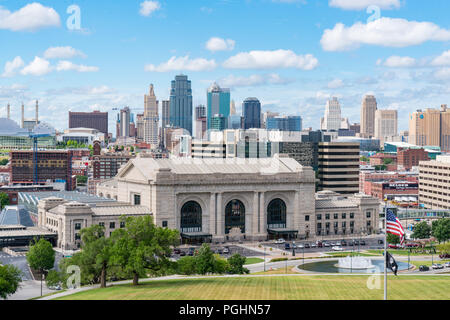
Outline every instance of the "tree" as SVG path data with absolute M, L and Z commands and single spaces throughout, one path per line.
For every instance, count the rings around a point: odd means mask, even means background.
M 17 290 L 21 281 L 22 274 L 20 270 L 14 266 L 10 265 L 6 265 L 4 266 L 0 265 L 0 298 L 5 299 L 10 295 L 14 294 Z
M 426 221 L 422 221 L 424 222 L 419 223 L 414 226 L 414 231 L 412 235 L 412 238 L 417 239 L 426 239 L 430 238 L 431 234 L 431 228 Z
M 387 241 L 390 245 L 391 244 L 395 245 L 400 243 L 400 237 L 397 235 L 392 234 L 388 233 L 387 236 Z
M 47 274 L 47 275 L 45 279 L 47 286 L 48 287 L 55 287 L 60 285 L 62 281 L 63 277 L 62 277 L 61 273 L 55 270 L 50 270 Z
M 214 254 L 208 244 L 203 244 L 201 248 L 199 249 L 198 253 L 195 257 L 196 263 L 197 273 L 203 275 L 209 273 L 215 273 L 215 259 Z
M 53 249 L 52 244 L 45 239 L 41 238 L 40 240 L 35 242 L 30 248 L 29 252 L 27 254 L 27 259 L 28 263 L 32 269 L 39 271 L 41 276 L 41 297 L 42 295 L 42 283 L 43 273 L 53 268 L 55 261 L 55 252 Z
M 100 279 L 101 288 L 106 288 L 106 282 L 108 263 L 110 258 L 111 244 L 110 238 L 105 238 L 104 234 L 105 230 L 103 226 L 97 225 L 92 226 L 81 230 L 82 247 L 81 256 L 81 261 L 83 265 L 89 267 L 93 276 L 93 279 L 96 283 Z
M 134 217 L 122 218 L 125 223 L 125 228 L 115 230 L 112 234 L 112 242 L 110 262 L 111 264 L 120 266 L 124 272 L 133 274 L 133 285 L 138 285 L 139 278 L 147 275 L 147 272 L 154 274 L 162 272 L 170 266 L 169 261 L 167 257 L 170 257 L 172 251 L 171 247 L 177 245 L 179 240 L 179 235 L 178 231 L 155 226 L 152 216 L 144 216 L 140 217 Z
M 383 164 L 386 165 L 392 164 L 394 162 L 392 158 L 384 158 L 383 160 Z
M 368 157 L 364 156 L 363 155 L 360 159 L 361 162 L 369 162 L 370 160 Z
M 0 162 L 0 166 L 5 166 L 9 163 L 9 159 L 5 158 L 3 159 L 1 159 Z
M 196 274 L 196 262 L 195 258 L 190 256 L 180 258 L 177 262 L 177 272 L 180 274 L 187 275 L 191 275 Z
M 1 210 L 7 205 L 9 205 L 9 198 L 8 194 L 4 193 L 0 193 L 0 210 Z
M 437 220 L 432 222 L 432 235 L 440 242 L 438 243 L 445 242 L 449 240 L 450 240 L 450 219 L 448 218 Z
M 236 253 L 228 259 L 229 268 L 229 272 L 233 274 L 248 274 L 249 270 L 248 269 L 243 267 L 246 261 L 246 257 Z
M 84 176 L 76 176 L 77 185 L 86 185 L 87 181 L 88 181 L 88 177 Z

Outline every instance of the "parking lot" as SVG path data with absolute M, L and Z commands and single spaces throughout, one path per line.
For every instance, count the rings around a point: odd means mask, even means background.
M 288 241 L 281 243 L 264 243 L 264 246 L 269 247 L 276 248 L 282 250 L 286 252 L 291 252 L 295 248 L 296 252 L 300 252 L 302 251 L 314 253 L 319 252 L 328 252 L 333 250 L 333 247 L 338 247 L 340 251 L 355 251 L 371 249 L 384 249 L 384 243 L 382 238 L 365 238 L 359 239 L 346 239 L 340 240 L 320 241 Z
M 237 253 L 243 256 L 248 257 L 262 256 L 260 252 L 239 246 L 233 245 L 226 245 L 220 246 L 216 245 L 212 245 L 211 250 L 215 253 L 225 258 L 231 257 L 232 255 Z M 178 248 L 174 250 L 174 252 L 171 257 L 176 260 L 184 256 L 193 256 L 196 250 L 200 249 L 200 246 L 190 246 L 188 247 Z

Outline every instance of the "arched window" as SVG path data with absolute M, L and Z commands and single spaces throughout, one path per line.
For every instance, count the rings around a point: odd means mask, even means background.
M 241 233 L 245 233 L 245 206 L 241 201 L 237 200 L 231 200 L 227 205 L 225 209 L 225 234 L 229 234 L 232 228 L 241 228 Z
M 194 201 L 190 201 L 183 205 L 181 212 L 181 225 L 180 225 L 182 233 L 187 233 L 202 232 L 202 211 L 201 207 L 198 203 Z
M 269 204 L 267 210 L 267 220 L 268 228 L 271 229 L 282 229 L 286 228 L 287 223 L 286 220 L 286 205 L 284 201 L 280 199 L 273 199 Z

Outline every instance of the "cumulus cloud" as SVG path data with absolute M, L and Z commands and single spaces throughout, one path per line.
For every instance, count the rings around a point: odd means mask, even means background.
M 434 73 L 434 77 L 439 80 L 449 80 L 450 78 L 450 68 L 443 68 L 438 70 Z
M 399 56 L 392 56 L 388 58 L 383 62 L 381 59 L 377 61 L 377 65 L 382 65 L 386 67 L 395 68 L 407 68 L 417 66 L 417 60 L 413 58 L 406 56 L 403 57 Z
M 171 57 L 168 61 L 157 66 L 153 65 L 154 64 L 149 64 L 145 66 L 145 71 L 152 72 L 159 72 L 182 71 L 209 71 L 215 69 L 217 66 L 215 60 L 209 60 L 202 58 L 190 59 L 188 55 L 183 57 Z
M 365 24 L 358 22 L 350 27 L 347 27 L 341 23 L 336 24 L 334 28 L 325 30 L 321 40 L 322 48 L 327 51 L 344 51 L 358 48 L 362 45 L 376 45 L 388 47 L 404 47 L 418 45 L 428 41 L 450 41 L 450 30 L 443 29 L 431 22 L 422 22 L 410 21 L 403 19 L 384 17 Z
M 68 71 L 87 72 L 95 72 L 99 71 L 99 68 L 94 66 L 90 66 L 80 65 L 75 64 L 70 61 L 60 61 L 59 62 L 56 68 L 57 71 Z
M 450 66 L 450 50 L 447 51 L 443 53 L 439 56 L 434 59 L 433 60 L 431 63 L 432 66 Z
M 335 89 L 340 88 L 344 86 L 344 84 L 343 80 L 339 79 L 335 79 L 331 81 L 328 84 L 328 88 L 333 89 Z
M 145 1 L 140 4 L 140 14 L 147 17 L 151 15 L 154 12 L 160 9 L 161 8 L 161 4 L 157 1 Z
M 44 54 L 44 58 L 49 59 L 68 59 L 76 57 L 79 57 L 86 58 L 86 56 L 84 53 L 69 46 L 64 46 L 66 47 L 52 47 L 47 49 Z
M 17 56 L 11 61 L 6 62 L 4 70 L 4 72 L 2 75 L 2 77 L 11 77 L 15 75 L 17 70 L 23 67 L 24 66 L 24 62 L 20 56 Z
M 59 15 L 53 8 L 47 7 L 35 2 L 27 5 L 17 11 L 12 12 L 0 6 L 0 30 L 3 29 L 13 31 L 35 31 L 42 28 L 51 27 L 59 27 L 61 24 Z
M 367 8 L 372 5 L 378 6 L 381 9 L 387 10 L 392 9 L 398 9 L 401 5 L 400 0 L 329 0 L 329 6 L 346 10 L 363 10 Z
M 224 39 L 216 37 L 211 37 L 206 44 L 206 48 L 210 51 L 212 52 L 223 51 L 230 51 L 234 49 L 235 45 L 235 41 L 231 39 Z
M 251 75 L 247 77 L 243 76 L 239 77 L 233 75 L 229 75 L 228 77 L 221 79 L 217 82 L 222 86 L 231 88 L 238 87 L 247 87 L 267 85 L 278 85 L 287 84 L 293 82 L 291 79 L 282 78 L 279 74 L 264 74 L 262 75 Z
M 45 75 L 51 72 L 52 71 L 52 67 L 50 66 L 50 62 L 42 58 L 36 56 L 34 60 L 24 68 L 22 69 L 21 74 L 26 75 L 40 76 Z
M 281 50 L 269 51 L 257 51 L 243 52 L 231 57 L 223 63 L 223 67 L 231 69 L 263 69 L 286 68 L 295 68 L 305 70 L 311 70 L 316 68 L 319 64 L 317 59 L 312 54 L 298 55 L 290 50 Z

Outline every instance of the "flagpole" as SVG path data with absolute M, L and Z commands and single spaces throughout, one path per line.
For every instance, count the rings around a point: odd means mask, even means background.
M 385 200 L 384 218 L 385 230 L 384 249 L 384 300 L 387 301 L 387 203 L 386 199 L 383 200 Z

